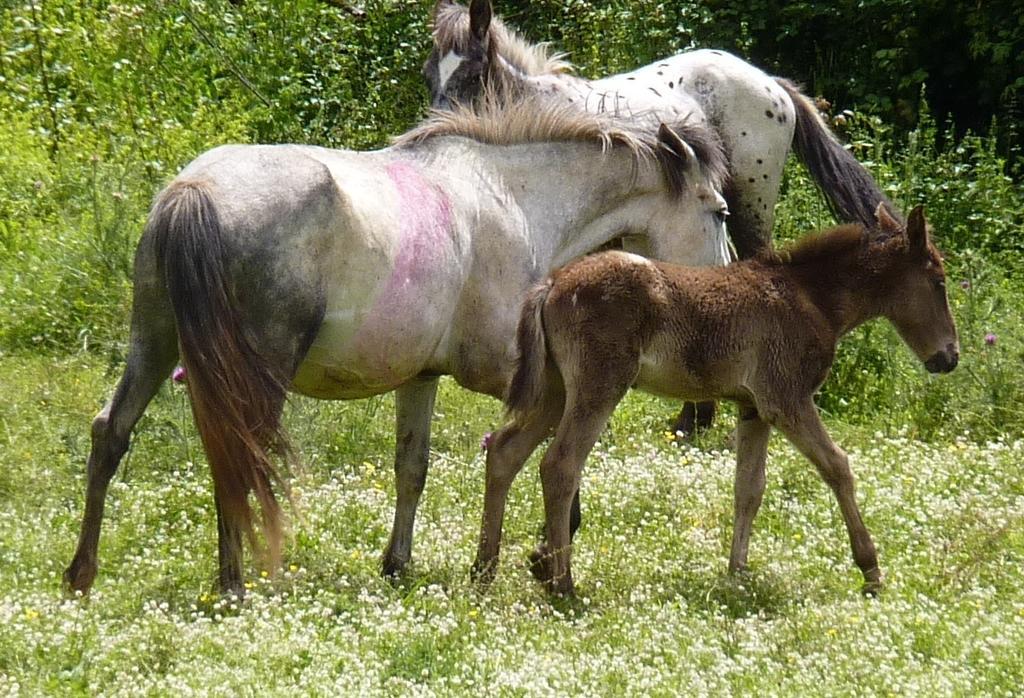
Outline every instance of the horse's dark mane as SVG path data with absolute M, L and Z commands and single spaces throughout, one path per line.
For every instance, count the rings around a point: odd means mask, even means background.
M 548 43 L 531 44 L 502 22 L 500 18 L 493 17 L 490 26 L 491 51 L 499 55 L 525 75 L 559 74 L 571 71 L 572 67 L 562 54 L 551 51 Z M 455 3 L 442 2 L 435 7 L 433 24 L 434 41 L 438 50 L 443 54 L 453 50 L 459 53 L 466 53 L 470 36 L 470 24 L 468 7 Z
M 630 150 L 638 161 L 656 160 L 661 164 L 674 194 L 681 193 L 689 164 L 676 158 L 664 156 L 654 128 L 645 123 L 618 118 L 607 114 L 593 114 L 544 95 L 531 95 L 509 102 L 502 96 L 488 91 L 481 99 L 470 105 L 461 105 L 450 111 L 433 111 L 427 120 L 394 140 L 395 147 L 411 147 L 439 137 L 463 137 L 494 145 L 512 145 L 545 142 L 590 142 L 606 147 L 624 147 Z M 718 135 L 703 125 L 690 123 L 668 124 L 675 133 L 693 149 L 699 166 L 714 188 L 720 191 L 727 176 L 727 164 Z

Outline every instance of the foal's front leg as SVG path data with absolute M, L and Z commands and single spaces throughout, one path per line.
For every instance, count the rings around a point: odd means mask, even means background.
M 736 573 L 746 568 L 749 543 L 752 530 L 752 524 L 761 504 L 765 487 L 765 470 L 768 440 L 770 436 L 770 426 L 761 419 L 756 410 L 752 406 L 742 405 L 740 409 L 736 438 L 737 446 L 737 465 L 734 486 L 734 524 L 732 545 L 729 563 L 729 572 Z
M 414 522 L 417 506 L 424 487 L 428 465 L 431 421 L 438 383 L 437 377 L 412 380 L 396 389 L 396 447 L 394 467 L 395 471 L 397 496 L 393 527 L 390 539 L 382 559 L 382 573 L 386 576 L 398 575 L 410 561 Z
M 822 478 L 830 487 L 836 495 L 849 537 L 854 559 L 866 580 L 862 589 L 865 594 L 877 593 L 881 588 L 881 577 L 875 545 L 863 521 L 856 501 L 854 479 L 849 466 L 848 457 L 829 437 L 811 399 L 807 398 L 792 414 L 781 417 L 775 424 L 800 451 L 813 462 Z

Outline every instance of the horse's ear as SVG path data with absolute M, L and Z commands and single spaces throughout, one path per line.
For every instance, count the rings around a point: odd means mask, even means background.
M 492 9 L 491 0 L 472 0 L 469 8 L 470 20 L 470 29 L 472 34 L 478 41 L 483 42 L 487 36 L 492 18 L 493 11 Z
M 670 127 L 663 123 L 659 127 L 658 135 L 657 154 L 672 193 L 678 195 L 686 188 L 686 172 L 697 164 L 697 156 L 692 147 L 687 143 Z
M 670 127 L 663 123 L 659 125 L 658 138 L 658 144 L 660 149 L 669 153 L 686 166 L 688 167 L 697 162 L 697 157 L 695 152 L 691 146 L 687 143 Z
M 883 233 L 890 235 L 899 234 L 903 232 L 903 227 L 895 217 L 889 212 L 888 208 L 884 202 L 880 202 L 876 208 L 875 215 L 879 230 Z
M 924 254 L 927 248 L 928 238 L 927 225 L 924 213 L 924 206 L 918 205 L 912 210 L 908 219 L 906 230 L 911 253 L 916 254 Z

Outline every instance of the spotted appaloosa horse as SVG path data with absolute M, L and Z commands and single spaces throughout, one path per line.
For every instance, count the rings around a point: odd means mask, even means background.
M 883 201 L 892 216 L 901 221 L 901 216 L 867 171 L 834 137 L 812 104 L 790 81 L 772 77 L 736 56 L 717 50 L 698 50 L 678 54 L 626 73 L 588 81 L 570 73 L 571 65 L 543 45 L 527 43 L 493 14 L 491 0 L 472 0 L 468 8 L 449 0 L 438 0 L 434 10 L 434 45 L 423 69 L 436 109 L 475 100 L 486 86 L 511 98 L 524 93 L 548 93 L 589 112 L 608 113 L 657 125 L 658 121 L 685 119 L 706 125 L 718 134 L 725 148 L 730 178 L 723 193 L 729 205 L 729 235 L 741 260 L 770 247 L 774 212 L 787 155 L 792 146 L 827 199 L 839 221 L 873 226 L 875 207 Z M 693 407 L 688 405 L 675 428 L 688 433 L 695 427 Z M 649 256 L 649 252 L 626 239 L 623 248 Z M 714 406 L 706 405 L 699 423 L 709 423 Z
M 663 125 L 657 133 L 553 103 L 529 99 L 520 103 L 438 114 L 383 151 L 355 152 L 294 145 L 230 145 L 208 151 L 189 164 L 157 198 L 136 253 L 130 347 L 126 368 L 111 400 L 93 421 L 85 509 L 77 550 L 64 576 L 70 588 L 87 592 L 97 574 L 97 549 L 108 485 L 125 451 L 132 429 L 182 353 L 196 422 L 212 469 L 218 521 L 221 588 L 242 593 L 243 534 L 261 524 L 272 564 L 280 552 L 283 516 L 275 495 L 279 482 L 271 452 L 287 450 L 279 422 L 287 390 L 324 399 L 358 398 L 395 390 L 397 500 L 394 529 L 383 562 L 384 572 L 397 572 L 410 560 L 414 516 L 426 475 L 431 416 L 439 375 L 449 374 L 469 389 L 501 398 L 512 374 L 519 301 L 528 287 L 555 267 L 601 246 L 626 228 L 645 236 L 656 255 L 703 264 L 724 264 L 728 258 L 724 225 L 725 203 L 717 191 L 725 169 L 716 139 L 698 125 Z M 249 505 L 251 493 L 263 512 L 257 518 Z
M 879 590 L 882 578 L 874 545 L 858 509 L 848 458 L 829 438 L 812 399 L 829 371 L 839 338 L 868 319 L 885 316 L 930 372 L 950 372 L 958 363 L 959 345 L 946 294 L 942 259 L 930 241 L 922 208 L 913 209 L 905 229 L 879 205 L 877 225 L 870 231 L 854 223 L 808 238 L 786 253 L 765 255 L 722 268 L 691 268 L 656 262 L 628 253 L 608 252 L 573 262 L 530 291 L 518 326 L 519 363 L 506 401 L 512 421 L 494 435 L 487 457 L 485 509 L 474 573 L 487 582 L 495 573 L 507 492 L 526 459 L 552 428 L 556 432 L 540 464 L 546 520 L 546 542 L 532 555 L 532 571 L 556 593 L 572 593 L 570 511 L 584 462 L 617 404 L 631 386 L 681 399 L 733 399 L 739 407 L 733 541 L 729 564 L 731 572 L 745 568 L 751 528 L 765 489 L 765 464 L 771 427 L 779 429 L 814 465 L 835 494 L 847 528 L 855 562 L 863 573 L 865 593 Z

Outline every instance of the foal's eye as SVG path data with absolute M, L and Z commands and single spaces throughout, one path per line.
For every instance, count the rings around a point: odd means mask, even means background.
M 715 210 L 714 215 L 719 223 L 725 223 L 726 219 L 729 215 L 729 211 L 725 208 Z
M 944 279 L 937 279 L 934 283 L 936 288 L 941 290 L 945 290 L 946 286 L 946 283 Z

